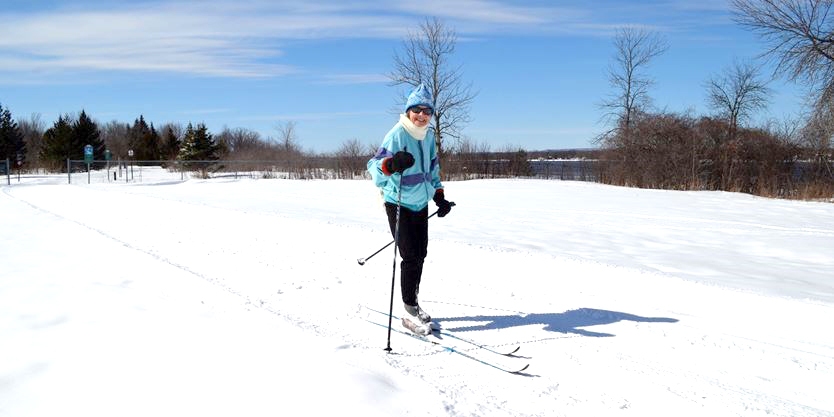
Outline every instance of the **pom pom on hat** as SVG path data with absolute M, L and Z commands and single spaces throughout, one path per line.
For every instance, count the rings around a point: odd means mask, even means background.
M 410 93 L 407 99 L 405 110 L 407 112 L 411 107 L 418 106 L 423 106 L 428 107 L 434 110 L 433 102 L 433 98 L 431 92 L 425 85 L 421 83 Z

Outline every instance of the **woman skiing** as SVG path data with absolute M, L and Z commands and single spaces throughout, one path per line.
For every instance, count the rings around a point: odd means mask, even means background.
M 375 156 L 367 162 L 367 167 L 375 184 L 381 190 L 391 232 L 395 237 L 402 260 L 400 278 L 403 304 L 408 317 L 416 320 L 418 324 L 428 327 L 431 321 L 430 315 L 419 306 L 418 297 L 424 261 L 427 254 L 428 238 L 428 200 L 433 200 L 438 207 L 437 214 L 441 218 L 449 213 L 453 204 L 446 200 L 439 175 L 440 169 L 434 135 L 429 126 L 434 110 L 433 94 L 421 83 L 408 95 L 404 114 L 399 115 L 399 120 L 387 134 Z M 398 203 L 400 207 L 399 226 L 397 222 Z M 399 237 L 395 232 L 398 226 Z

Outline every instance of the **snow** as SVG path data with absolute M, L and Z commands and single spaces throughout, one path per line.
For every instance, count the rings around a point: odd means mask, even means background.
M 458 204 L 447 217 L 430 219 L 430 243 L 420 302 L 444 329 L 502 351 L 521 345 L 516 358 L 500 356 L 445 338 L 464 353 L 510 367 L 531 366 L 521 375 L 505 373 L 395 332 L 391 336 L 392 353 L 386 353 L 387 335 L 387 314 L 390 299 L 393 247 L 360 265 L 356 262 L 391 241 L 378 195 L 370 181 L 219 180 L 153 181 L 153 170 L 145 170 L 142 183 L 66 183 L 66 176 L 23 178 L 0 192 L 0 416 L 161 416 L 320 415 L 401 416 L 834 416 L 834 331 L 834 204 L 766 199 L 735 193 L 643 190 L 588 183 L 535 180 L 489 180 L 446 183 L 448 197 Z M 397 284 L 394 313 L 401 314 Z

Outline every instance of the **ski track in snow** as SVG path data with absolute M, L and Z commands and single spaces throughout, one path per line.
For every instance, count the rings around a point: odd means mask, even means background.
M 446 340 L 462 351 L 501 363 L 531 363 L 525 376 L 507 375 L 408 337 L 392 334 L 393 354 L 384 354 L 385 332 L 362 321 L 368 317 L 363 304 L 387 311 L 391 278 L 391 251 L 384 251 L 360 268 L 355 261 L 389 240 L 383 216 L 366 185 L 342 181 L 338 187 L 311 181 L 312 192 L 303 191 L 304 182 L 246 181 L 220 186 L 197 182 L 159 186 L 51 186 L 48 193 L 32 187 L 3 188 L 6 197 L 103 236 L 101 245 L 120 245 L 185 272 L 235 296 L 235 303 L 277 316 L 318 337 L 347 363 L 362 368 L 368 356 L 381 357 L 397 373 L 431 386 L 444 416 L 644 415 L 729 415 L 832 416 L 834 405 L 827 390 L 834 385 L 834 341 L 828 329 L 834 307 L 825 301 L 784 297 L 689 279 L 698 271 L 677 275 L 668 264 L 618 263 L 622 254 L 607 259 L 583 255 L 581 245 L 568 254 L 548 250 L 548 236 L 534 230 L 501 244 L 515 227 L 479 230 L 477 220 L 462 221 L 459 235 L 446 229 L 456 216 L 475 216 L 476 209 L 487 210 L 483 226 L 503 215 L 522 224 L 532 216 L 551 216 L 545 208 L 532 209 L 523 216 L 493 211 L 489 200 L 460 204 L 447 219 L 432 219 L 432 235 L 424 277 L 424 305 L 445 328 L 494 348 L 523 343 L 518 358 L 506 358 Z M 632 218 L 654 226 L 662 238 L 694 231 L 771 235 L 832 239 L 832 224 L 792 226 L 655 214 L 586 210 L 558 210 L 561 215 L 587 219 L 583 230 L 617 227 L 607 219 L 597 225 L 594 218 L 620 219 L 627 229 Z M 454 183 L 461 196 L 474 195 L 491 182 Z M 251 203 L 232 188 L 244 183 L 268 204 Z M 566 229 L 571 223 L 554 221 L 553 232 Z M 495 181 L 499 196 L 507 183 Z M 114 203 L 105 207 L 97 206 L 102 200 Z M 611 188 L 616 193 L 640 193 Z M 213 187 L 209 196 L 200 188 Z M 208 227 L 205 219 L 217 219 Z

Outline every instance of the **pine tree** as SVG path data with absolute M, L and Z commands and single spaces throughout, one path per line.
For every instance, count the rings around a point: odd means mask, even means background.
M 216 143 L 213 137 L 208 131 L 205 125 L 201 123 L 197 125 L 196 129 L 189 123 L 177 158 L 182 161 L 213 161 L 219 159 L 218 153 L 219 147 Z
M 151 122 L 150 129 L 143 137 L 143 142 L 145 145 L 146 156 L 148 160 L 161 160 L 161 138 L 159 134 L 154 127 L 153 123 Z
M 4 163 L 7 158 L 12 164 L 17 163 L 21 165 L 25 162 L 26 148 L 23 134 L 18 125 L 12 118 L 11 112 L 0 105 L 0 160 Z
M 134 149 L 134 157 L 138 160 L 160 160 L 160 137 L 152 123 L 149 127 L 141 114 L 139 119 L 136 119 L 133 125 L 128 132 L 130 149 Z
M 161 158 L 167 160 L 175 160 L 180 151 L 181 143 L 172 126 L 168 125 L 164 130 L 161 146 L 160 145 Z
M 66 169 L 65 161 L 69 159 L 74 160 L 80 160 L 84 158 L 84 149 L 85 145 L 92 145 L 94 152 L 94 159 L 99 160 L 104 159 L 105 146 L 98 126 L 83 110 L 76 121 L 72 121 L 68 114 L 61 116 L 44 134 L 44 142 L 41 151 L 41 160 L 55 168 Z
M 40 157 L 41 161 L 49 165 L 54 168 L 66 169 L 65 159 L 80 159 L 83 155 L 83 149 L 76 149 L 74 154 L 71 148 L 72 142 L 73 131 L 69 115 L 62 115 L 54 122 L 53 126 L 46 130 L 43 137 L 43 147 L 41 148 Z
M 76 147 L 80 152 L 82 160 L 83 156 L 83 150 L 86 145 L 92 145 L 94 152 L 94 159 L 103 161 L 104 157 L 105 146 L 101 137 L 101 133 L 97 124 L 87 116 L 86 112 L 83 109 L 77 120 L 73 124 L 72 128 L 73 134 L 72 146 Z
M 205 161 L 214 161 L 219 159 L 218 153 L 219 147 L 216 143 L 213 137 L 208 131 L 205 125 L 201 123 L 197 125 L 196 130 L 190 122 L 184 136 L 177 159 L 180 161 L 185 161 L 184 166 L 190 169 L 198 168 L 201 172 L 203 177 L 207 177 L 207 172 L 211 164 Z M 204 161 L 200 163 L 190 163 L 187 161 Z

